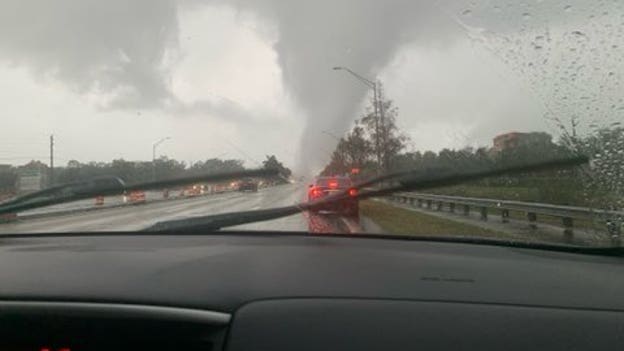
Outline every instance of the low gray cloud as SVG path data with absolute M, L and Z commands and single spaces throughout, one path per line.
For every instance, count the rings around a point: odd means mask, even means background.
M 157 107 L 170 96 L 167 83 L 167 69 L 163 64 L 167 51 L 176 47 L 178 28 L 176 2 L 169 0 L 136 0 L 131 1 L 117 0 L 64 0 L 52 1 L 20 0 L 16 1 L 4 1 L 0 3 L 0 60 L 19 65 L 28 65 L 37 76 L 58 78 L 80 93 L 92 92 L 109 95 L 111 107 Z

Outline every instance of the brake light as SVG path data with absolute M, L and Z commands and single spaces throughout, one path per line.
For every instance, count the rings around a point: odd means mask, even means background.
M 356 197 L 358 194 L 358 190 L 354 188 L 350 188 L 348 192 L 349 196 L 354 197 Z
M 321 189 L 315 187 L 310 190 L 310 195 L 312 198 L 316 198 L 321 197 L 323 193 Z
M 328 186 L 333 189 L 339 188 L 338 187 L 338 181 L 336 180 L 331 180 L 328 182 Z

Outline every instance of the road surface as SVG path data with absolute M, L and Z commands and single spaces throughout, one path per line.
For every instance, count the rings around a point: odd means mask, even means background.
M 165 201 L 82 212 L 37 218 L 26 219 L 0 225 L 0 233 L 75 232 L 106 231 L 130 231 L 139 230 L 161 221 L 186 218 L 197 216 L 239 211 L 253 210 L 292 205 L 304 201 L 306 188 L 304 184 L 298 183 L 262 189 L 255 193 L 251 192 L 242 193 L 235 192 L 169 201 Z M 306 213 L 300 213 L 280 219 L 237 226 L 228 229 L 329 232 L 342 232 L 353 231 L 353 227 L 345 224 L 345 220 L 334 216 L 317 216 L 311 217 Z

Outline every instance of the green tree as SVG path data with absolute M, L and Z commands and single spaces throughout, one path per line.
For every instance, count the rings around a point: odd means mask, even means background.
M 155 166 L 157 179 L 168 179 L 183 175 L 186 169 L 186 165 L 183 161 L 179 161 L 163 156 L 156 160 Z
M 372 148 L 371 143 L 367 138 L 366 133 L 362 125 L 356 120 L 354 127 L 347 135 L 340 139 L 331 157 L 330 163 L 326 166 L 322 173 L 324 175 L 332 175 L 349 173 L 352 169 L 356 168 L 361 170 L 369 167 L 372 154 Z
M 292 173 L 290 169 L 286 167 L 279 161 L 277 159 L 275 155 L 267 155 L 265 160 L 263 162 L 263 167 L 267 169 L 272 169 L 277 170 L 280 174 L 282 177 L 286 178 L 290 177 Z
M 372 154 L 373 150 L 371 142 L 366 139 L 366 133 L 362 125 L 357 120 L 354 127 L 346 137 L 341 139 L 338 145 L 338 149 L 340 149 L 343 154 L 349 168 L 360 168 L 367 164 Z
M 244 170 L 243 161 L 239 160 L 230 159 L 226 160 L 216 159 L 218 158 L 214 158 L 203 161 L 199 161 L 193 164 L 190 168 L 191 173 L 196 174 L 209 174 L 229 172 L 235 172 Z
M 362 119 L 362 123 L 365 127 L 366 131 L 369 136 L 373 154 L 377 159 L 380 169 L 386 172 L 396 168 L 394 164 L 397 157 L 405 147 L 409 139 L 404 133 L 400 131 L 396 123 L 398 116 L 398 108 L 394 106 L 393 101 L 386 99 L 382 96 L 379 104 L 380 108 L 380 116 L 377 116 L 374 111 L 374 103 L 368 107 L 365 115 Z
M 0 196 L 3 193 L 12 193 L 15 191 L 15 187 L 17 179 L 17 172 L 15 168 L 11 166 L 2 166 L 0 169 Z
M 340 147 L 340 143 L 345 140 L 342 138 L 337 147 L 332 154 L 330 161 L 321 173 L 321 175 L 328 176 L 343 174 L 348 173 L 350 169 L 348 165 L 347 155 L 344 152 L 343 148 Z

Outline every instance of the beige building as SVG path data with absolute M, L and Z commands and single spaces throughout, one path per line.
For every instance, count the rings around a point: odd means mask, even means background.
M 492 151 L 499 152 L 516 148 L 523 146 L 540 146 L 552 144 L 552 136 L 544 132 L 531 132 L 527 133 L 517 132 L 510 132 L 496 136 L 493 140 L 493 146 Z

